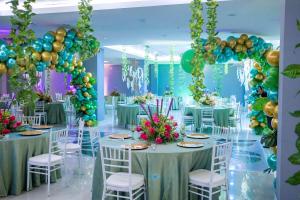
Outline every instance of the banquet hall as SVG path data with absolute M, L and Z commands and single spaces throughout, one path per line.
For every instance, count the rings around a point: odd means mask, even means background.
M 300 1 L 296 0 L 76 0 L 69 1 L 57 0 L 0 0 L 0 199 L 7 200 L 65 200 L 134 199 L 166 200 L 300 200 L 300 88 Z

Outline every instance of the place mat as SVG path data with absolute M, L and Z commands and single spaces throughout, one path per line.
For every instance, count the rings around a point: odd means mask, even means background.
M 17 134 L 24 136 L 33 136 L 40 135 L 44 133 L 43 131 L 35 130 L 27 130 L 29 131 L 20 132 Z
M 131 136 L 128 134 L 113 134 L 109 136 L 111 139 L 129 139 Z
M 203 147 L 204 145 L 203 143 L 191 141 L 186 141 L 188 142 L 181 142 L 177 143 L 178 146 L 186 148 L 196 148 Z
M 31 126 L 32 129 L 49 129 L 54 127 L 50 125 L 37 125 L 35 126 Z
M 137 143 L 133 144 L 129 144 L 123 145 L 121 146 L 127 149 L 131 148 L 131 150 L 143 150 L 148 148 L 148 145 L 143 143 Z
M 210 137 L 209 135 L 200 133 L 194 133 L 190 134 L 187 134 L 187 137 L 197 139 L 206 139 Z

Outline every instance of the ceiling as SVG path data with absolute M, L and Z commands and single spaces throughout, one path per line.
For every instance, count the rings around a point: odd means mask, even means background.
M 141 7 L 127 8 L 101 9 L 95 10 L 92 17 L 92 24 L 95 30 L 95 35 L 101 42 L 102 47 L 112 45 L 130 45 L 136 47 L 137 51 L 143 51 L 145 45 L 149 45 L 151 53 L 155 54 L 168 56 L 170 53 L 170 49 L 174 49 L 175 55 L 179 55 L 189 48 L 190 39 L 189 26 L 191 12 L 187 3 L 182 4 Z M 225 39 L 229 35 L 233 35 L 241 33 L 255 34 L 262 37 L 267 40 L 279 40 L 280 30 L 280 0 L 233 0 L 229 1 L 221 1 L 218 10 L 218 20 L 217 29 L 219 36 Z M 57 13 L 39 14 L 33 17 L 33 23 L 32 27 L 36 32 L 39 37 L 49 30 L 53 30 L 62 25 L 75 25 L 78 17 L 78 12 L 65 12 L 63 13 Z M 105 58 L 108 60 L 113 60 L 121 57 L 119 53 L 105 48 Z M 9 28 L 9 16 L 0 16 L 0 30 Z M 138 53 L 135 57 L 139 58 Z

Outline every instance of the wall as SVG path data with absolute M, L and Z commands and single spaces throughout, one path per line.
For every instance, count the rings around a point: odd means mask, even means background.
M 288 113 L 296 110 L 300 110 L 300 95 L 296 96 L 296 94 L 300 89 L 300 78 L 294 80 L 280 75 L 279 84 L 279 116 L 278 139 L 278 151 L 277 174 L 277 199 L 284 200 L 300 200 L 300 185 L 296 186 L 289 185 L 286 181 L 291 175 L 300 170 L 300 165 L 293 165 L 288 161 L 288 157 L 297 151 L 295 144 L 297 137 L 294 131 L 296 123 L 299 123 L 299 118 L 294 118 Z M 281 23 L 280 60 L 280 72 L 290 64 L 300 64 L 300 49 L 295 49 L 295 45 L 300 42 L 300 31 L 297 31 L 296 20 L 300 18 L 300 0 L 281 0 L 281 6 L 282 10 Z

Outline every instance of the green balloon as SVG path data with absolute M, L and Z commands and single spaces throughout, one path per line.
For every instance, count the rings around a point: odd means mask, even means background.
M 191 62 L 195 54 L 193 49 L 192 49 L 185 51 L 182 56 L 181 61 L 181 65 L 183 70 L 188 73 L 192 73 L 193 69 L 194 66 L 193 66 Z M 200 69 L 203 70 L 205 65 L 205 63 L 203 62 L 201 62 Z

